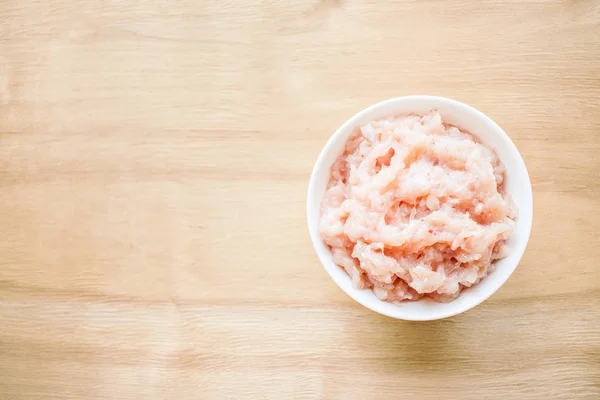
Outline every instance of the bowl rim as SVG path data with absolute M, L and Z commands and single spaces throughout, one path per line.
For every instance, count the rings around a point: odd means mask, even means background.
M 447 318 L 463 313 L 475 307 L 485 301 L 504 285 L 519 265 L 528 244 L 531 234 L 533 215 L 533 193 L 529 174 L 525 163 L 520 153 L 508 135 L 498 124 L 485 114 L 472 106 L 450 98 L 428 95 L 410 95 L 386 99 L 371 105 L 356 113 L 342 124 L 329 138 L 319 154 L 312 170 L 307 190 L 307 223 L 312 245 L 325 271 L 341 290 L 358 303 L 374 312 L 393 318 L 410 321 L 429 321 Z M 439 313 L 431 317 L 407 316 L 384 309 L 377 309 L 368 301 L 356 295 L 360 290 L 353 287 L 347 290 L 339 281 L 324 258 L 323 254 L 317 248 L 317 243 L 322 240 L 318 228 L 318 222 L 311 221 L 311 205 L 318 201 L 318 205 L 323 199 L 315 199 L 316 183 L 319 172 L 328 167 L 323 165 L 326 157 L 336 145 L 340 136 L 353 127 L 366 115 L 393 102 L 427 101 L 447 103 L 455 107 L 462 108 L 476 116 L 495 128 L 496 132 L 501 134 L 503 140 L 508 146 L 509 150 L 518 160 L 523 173 L 522 178 L 528 190 L 528 205 L 530 210 L 529 217 L 525 224 L 524 236 L 522 240 L 523 244 L 509 273 L 494 288 L 466 306 Z M 376 299 L 375 304 L 386 303 L 382 300 Z M 341 268 L 332 262 L 334 268 Z

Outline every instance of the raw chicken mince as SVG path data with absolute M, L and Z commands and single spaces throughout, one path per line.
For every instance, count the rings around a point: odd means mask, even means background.
M 427 295 L 437 301 L 448 301 L 458 296 L 462 289 L 476 284 L 493 269 L 495 260 L 506 257 L 505 242 L 511 234 L 517 214 L 516 206 L 503 190 L 504 168 L 494 151 L 481 144 L 470 134 L 443 123 L 439 114 L 435 111 L 425 116 L 404 116 L 375 121 L 361 127 L 348 140 L 343 153 L 331 167 L 331 176 L 321 208 L 320 231 L 322 238 L 331 249 L 333 261 L 347 272 L 357 289 L 371 289 L 378 298 L 391 302 L 415 300 Z

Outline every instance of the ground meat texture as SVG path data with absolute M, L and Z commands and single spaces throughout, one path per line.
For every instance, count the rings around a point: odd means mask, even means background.
M 392 302 L 430 297 L 437 301 L 448 301 L 458 296 L 462 289 L 476 284 L 493 269 L 494 261 L 507 255 L 505 243 L 514 228 L 517 210 L 509 195 L 503 190 L 504 168 L 494 151 L 480 143 L 470 134 L 443 123 L 439 114 L 434 111 L 424 116 L 404 116 L 375 121 L 361 127 L 348 139 L 344 151 L 332 165 L 330 179 L 322 204 L 319 230 L 324 241 L 331 249 L 334 262 L 346 271 L 357 289 L 371 289 L 378 298 Z

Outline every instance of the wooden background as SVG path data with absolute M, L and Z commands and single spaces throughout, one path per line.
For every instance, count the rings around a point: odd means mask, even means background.
M 284 1 L 278 0 L 0 0 L 0 399 L 453 399 L 600 399 L 600 43 L 600 2 L 523 0 Z M 428 323 L 410 323 L 382 317 L 358 306 L 331 282 L 313 252 L 305 222 L 305 194 L 312 165 L 329 135 L 351 115 L 377 100 L 408 94 L 436 94 L 461 100 L 486 112 L 511 135 L 529 168 L 534 188 L 534 227 L 525 259 L 507 284 L 486 303 L 456 318 Z

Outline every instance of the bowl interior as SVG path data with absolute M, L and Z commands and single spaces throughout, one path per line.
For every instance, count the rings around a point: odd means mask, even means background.
M 465 311 L 477 305 L 494 293 L 507 280 L 518 264 L 524 252 L 530 234 L 532 218 L 532 194 L 530 180 L 524 163 L 517 149 L 503 130 L 487 116 L 475 109 L 462 103 L 444 98 L 429 96 L 409 96 L 384 101 L 376 104 L 358 113 L 340 127 L 330 139 L 321 153 L 314 167 L 309 186 L 307 202 L 307 214 L 309 229 L 312 241 L 321 262 L 331 277 L 341 289 L 361 304 L 379 313 L 400 319 L 413 320 L 430 320 L 448 317 Z M 511 195 L 519 210 L 515 231 L 507 243 L 510 251 L 507 257 L 496 262 L 495 270 L 476 285 L 463 291 L 457 299 L 448 303 L 438 303 L 430 299 L 394 304 L 381 301 L 369 290 L 358 290 L 353 287 L 350 279 L 344 271 L 333 263 L 329 248 L 322 242 L 318 229 L 319 211 L 329 178 L 330 168 L 334 161 L 343 151 L 345 143 L 354 129 L 373 120 L 393 116 L 411 114 L 425 114 L 436 108 L 440 113 L 443 121 L 456 126 L 474 135 L 482 142 L 493 148 L 506 168 L 504 185 L 507 192 Z

